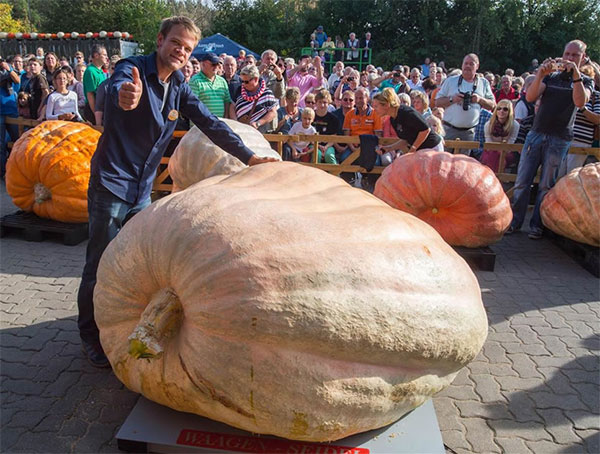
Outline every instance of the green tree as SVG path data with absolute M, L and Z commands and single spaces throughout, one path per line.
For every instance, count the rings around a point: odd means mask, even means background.
M 27 28 L 23 21 L 13 18 L 12 13 L 13 7 L 6 3 L 0 3 L 0 30 L 7 32 L 20 32 L 27 31 Z

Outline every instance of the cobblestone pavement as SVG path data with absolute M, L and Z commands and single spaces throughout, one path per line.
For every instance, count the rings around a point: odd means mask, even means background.
M 495 272 L 477 272 L 490 324 L 489 336 L 481 353 L 434 402 L 445 445 L 450 453 L 509 453 L 600 453 L 600 374 L 599 370 L 600 338 L 600 283 L 546 239 L 532 242 L 522 233 L 506 238 L 492 249 L 498 254 Z M 110 371 L 93 369 L 81 356 L 76 321 L 76 294 L 84 261 L 85 245 L 65 246 L 54 240 L 31 244 L 16 236 L 3 237 L 0 244 L 0 376 L 1 416 L 0 452 L 75 452 L 79 453 L 118 452 L 115 435 L 138 397 L 125 389 Z M 0 188 L 0 216 L 15 211 L 2 184 Z

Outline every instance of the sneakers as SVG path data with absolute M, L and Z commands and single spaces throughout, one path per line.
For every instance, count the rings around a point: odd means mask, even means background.
M 109 368 L 110 364 L 103 350 L 101 345 L 98 343 L 89 343 L 83 340 L 82 341 L 82 351 L 91 365 L 98 368 Z
M 511 225 L 508 229 L 504 234 L 505 235 L 510 235 L 514 233 L 519 231 L 520 230 L 516 228 Z
M 541 239 L 543 235 L 543 231 L 541 230 L 537 230 L 531 230 L 529 234 L 528 233 L 528 238 L 531 239 L 536 240 Z

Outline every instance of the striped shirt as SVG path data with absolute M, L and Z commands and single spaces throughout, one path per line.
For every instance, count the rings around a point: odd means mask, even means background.
M 210 112 L 219 117 L 225 117 L 225 104 L 232 103 L 227 82 L 223 77 L 216 74 L 212 82 L 202 71 L 192 77 L 189 84 L 192 91 L 206 106 Z
M 271 90 L 266 89 L 259 98 L 250 121 L 253 122 L 258 121 L 271 111 L 275 105 L 278 105 L 278 101 L 274 96 Z M 252 110 L 254 105 L 254 101 L 246 101 L 241 94 L 235 102 L 235 110 L 238 120 L 241 116 L 249 114 Z
M 583 109 L 578 109 L 576 115 L 573 130 L 574 134 L 573 143 L 582 146 L 591 146 L 594 139 L 594 135 L 595 125 L 585 117 Z M 589 101 L 585 106 L 586 109 L 596 114 L 600 114 L 600 91 L 593 91 Z

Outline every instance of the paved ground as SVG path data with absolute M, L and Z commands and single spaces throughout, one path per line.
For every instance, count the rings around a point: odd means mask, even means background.
M 600 371 L 600 288 L 598 280 L 585 271 L 547 240 L 531 241 L 523 233 L 506 238 L 493 248 L 498 254 L 495 272 L 477 272 L 490 322 L 489 336 L 482 352 L 434 402 L 447 451 L 459 453 L 549 453 L 553 452 L 600 453 Z M 84 260 L 85 244 L 71 247 L 52 241 L 29 243 L 17 237 L 4 237 L 0 246 L 0 368 L 1 411 L 0 452 L 75 452 L 79 453 L 118 452 L 114 436 L 138 397 L 125 389 L 110 371 L 93 369 L 81 356 L 76 323 L 76 293 Z M 0 215 L 13 212 L 14 208 L 0 185 Z

